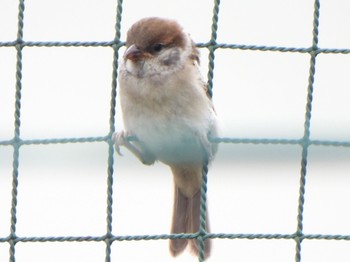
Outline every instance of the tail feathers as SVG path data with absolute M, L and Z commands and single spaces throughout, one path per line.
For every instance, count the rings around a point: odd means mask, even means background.
M 187 232 L 187 223 L 188 219 L 187 208 L 189 199 L 182 194 L 177 186 L 175 186 L 175 193 L 174 202 L 173 215 L 171 231 L 172 234 L 177 234 Z M 170 242 L 170 251 L 173 256 L 176 256 L 182 253 L 186 247 L 188 243 L 188 239 L 171 239 Z
M 195 233 L 199 231 L 200 225 L 200 190 L 191 198 L 186 197 L 180 190 L 176 185 L 175 187 L 175 199 L 174 204 L 173 219 L 171 231 L 172 234 L 189 233 Z M 197 239 L 170 239 L 170 251 L 173 256 L 176 256 L 182 253 L 186 247 L 189 242 L 190 248 L 193 253 L 197 255 L 199 251 L 199 244 Z M 205 239 L 205 258 L 209 257 L 210 253 L 211 245 L 210 239 Z M 208 213 L 207 214 L 206 232 L 209 232 Z
M 200 189 L 193 197 L 190 201 L 190 205 L 189 206 L 188 211 L 191 215 L 191 219 L 187 222 L 189 222 L 188 227 L 188 232 L 195 233 L 199 231 L 200 229 L 200 208 L 201 196 Z M 191 239 L 190 242 L 190 246 L 191 250 L 194 254 L 198 254 L 199 250 L 199 244 L 197 240 L 198 239 Z M 211 241 L 209 238 L 205 240 L 205 258 L 208 258 L 210 255 L 211 245 Z M 208 214 L 208 210 L 206 213 L 206 229 L 205 227 L 206 232 L 210 232 Z

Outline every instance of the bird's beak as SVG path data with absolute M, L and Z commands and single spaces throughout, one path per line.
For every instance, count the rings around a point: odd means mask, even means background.
M 128 59 L 135 62 L 139 60 L 140 60 L 143 55 L 143 53 L 140 49 L 140 48 L 133 44 L 125 51 L 124 55 L 124 59 Z

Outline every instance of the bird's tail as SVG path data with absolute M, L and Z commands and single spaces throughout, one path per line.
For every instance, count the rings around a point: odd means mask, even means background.
M 199 231 L 200 227 L 200 209 L 201 195 L 200 190 L 191 197 L 186 197 L 181 191 L 178 186 L 175 185 L 175 192 L 173 214 L 172 226 L 171 231 L 172 234 L 189 233 L 195 233 Z M 199 250 L 199 244 L 197 239 L 182 239 L 170 239 L 170 251 L 173 256 L 176 256 L 183 252 L 189 242 L 192 253 L 198 254 Z M 205 259 L 210 255 L 211 244 L 210 239 L 205 239 Z M 206 220 L 206 231 L 209 232 L 208 212 L 207 211 Z

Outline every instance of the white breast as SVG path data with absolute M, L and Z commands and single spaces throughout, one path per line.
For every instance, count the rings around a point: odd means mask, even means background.
M 138 78 L 127 74 L 121 67 L 119 80 L 120 84 L 120 97 L 125 128 L 136 136 L 159 160 L 164 162 L 175 161 L 193 161 L 202 157 L 203 147 L 205 151 L 209 147 L 207 139 L 208 132 L 216 128 L 215 114 L 211 106 L 211 102 L 206 95 L 199 77 L 197 69 L 193 65 L 189 63 L 184 70 L 165 76 L 158 76 L 151 78 Z

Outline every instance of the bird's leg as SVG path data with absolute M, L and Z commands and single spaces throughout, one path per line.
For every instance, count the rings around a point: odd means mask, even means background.
M 120 146 L 124 146 L 136 156 L 143 164 L 148 165 L 152 165 L 155 161 L 156 160 L 153 154 L 149 152 L 144 152 L 133 144 L 127 139 L 133 136 L 130 132 L 124 130 L 113 134 L 113 139 L 117 153 L 121 156 L 122 156 L 121 149 L 120 151 Z

